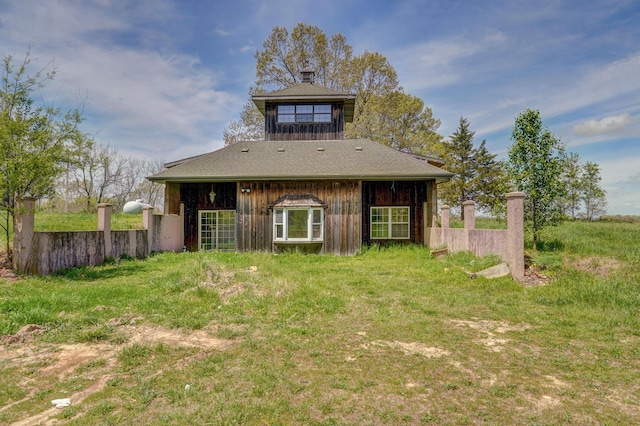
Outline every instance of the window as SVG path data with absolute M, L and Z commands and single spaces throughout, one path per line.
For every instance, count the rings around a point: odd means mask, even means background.
M 323 208 L 276 208 L 274 211 L 274 240 L 277 242 L 302 242 L 323 241 Z
M 313 122 L 322 123 L 330 123 L 332 120 L 331 105 L 327 104 L 320 104 L 316 105 L 278 105 L 277 110 L 277 121 L 280 123 L 309 123 Z
M 410 235 L 409 231 L 410 227 L 409 212 L 409 207 L 371 207 L 371 239 L 409 239 Z
M 199 250 L 209 251 L 214 250 L 231 251 L 235 250 L 235 210 L 217 210 L 215 211 L 199 211 Z

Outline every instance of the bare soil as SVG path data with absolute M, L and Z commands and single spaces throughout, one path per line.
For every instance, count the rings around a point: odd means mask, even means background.
M 214 326 L 199 330 L 191 330 L 187 333 L 180 330 L 170 329 L 158 326 L 140 323 L 142 317 L 125 316 L 120 318 L 113 318 L 107 322 L 126 336 L 127 344 L 95 343 L 55 344 L 40 342 L 34 337 L 46 331 L 41 327 L 34 324 L 25 325 L 14 335 L 3 336 L 0 348 L 0 364 L 9 367 L 27 368 L 31 366 L 39 366 L 39 378 L 55 378 L 62 380 L 76 374 L 76 370 L 87 363 L 104 360 L 104 366 L 92 370 L 90 379 L 94 380 L 89 386 L 70 395 L 61 395 L 60 398 L 70 398 L 72 405 L 77 405 L 87 397 L 104 389 L 109 379 L 113 378 L 118 353 L 129 344 L 154 344 L 163 343 L 170 346 L 193 347 L 201 349 L 205 352 L 212 350 L 224 350 L 230 347 L 235 341 L 221 339 L 215 336 L 216 330 Z M 53 418 L 60 410 L 52 406 L 43 411 L 19 420 L 14 426 L 41 424 L 50 425 L 58 422 Z M 34 388 L 26 397 L 0 408 L 0 413 L 16 405 L 33 399 L 38 389 Z

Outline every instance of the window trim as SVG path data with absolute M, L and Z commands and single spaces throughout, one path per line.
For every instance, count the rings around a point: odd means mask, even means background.
M 372 240 L 411 240 L 411 210 L 410 206 L 370 206 L 369 224 L 370 238 Z M 402 209 L 406 210 L 407 216 L 407 222 L 394 222 L 393 220 L 392 209 Z M 386 224 L 388 227 L 387 237 L 374 237 L 373 228 L 374 224 Z M 373 213 L 374 209 L 386 209 L 388 220 L 385 222 L 373 222 Z M 406 225 L 407 229 L 407 236 L 397 237 L 393 235 L 393 225 Z
M 273 209 L 273 241 L 276 243 L 307 243 L 324 242 L 324 208 L 320 207 L 277 207 Z M 291 238 L 288 236 L 289 230 L 288 221 L 289 211 L 307 211 L 307 238 Z M 313 233 L 314 227 L 320 225 L 319 236 L 314 238 Z M 320 222 L 314 222 L 314 212 L 320 212 Z M 278 237 L 278 227 L 282 227 L 282 237 Z M 278 222 L 278 211 L 282 212 L 281 217 L 282 222 Z
M 276 120 L 278 124 L 327 123 L 333 123 L 332 104 L 320 103 L 318 104 L 278 104 L 276 108 Z M 281 107 L 293 107 L 292 111 L 283 112 L 279 111 Z M 281 116 L 290 116 L 293 120 L 281 120 Z M 316 107 L 328 107 L 329 111 L 323 111 Z M 320 117 L 327 117 L 329 120 L 319 120 Z M 303 109 L 311 107 L 311 111 L 306 111 Z M 312 120 L 305 119 L 304 118 L 310 116 Z

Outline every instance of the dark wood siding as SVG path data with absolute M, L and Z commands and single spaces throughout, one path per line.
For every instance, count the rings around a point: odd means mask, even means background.
M 198 210 L 236 210 L 236 202 L 237 186 L 235 182 L 226 182 L 224 183 L 194 183 L 182 184 L 180 188 L 180 199 L 184 206 L 184 232 L 185 244 L 188 250 L 198 250 Z M 215 200 L 211 204 L 209 194 L 213 190 L 216 194 Z
M 277 104 L 267 104 L 265 107 L 265 138 L 267 141 L 280 140 L 342 140 L 344 137 L 344 109 L 343 104 L 332 104 L 332 123 L 277 123 Z M 311 103 L 303 103 L 307 105 Z
M 424 207 L 427 202 L 427 186 L 428 182 L 422 181 L 380 181 L 370 182 L 364 181 L 362 185 L 363 200 L 362 205 L 363 212 L 362 223 L 362 228 L 363 242 L 367 244 L 376 243 L 381 244 L 388 240 L 371 240 L 370 235 L 370 207 L 375 206 L 410 206 L 410 242 L 418 244 L 424 244 Z M 398 242 L 409 242 L 406 240 L 398 240 Z
M 327 204 L 324 219 L 324 239 L 320 252 L 341 255 L 353 255 L 361 249 L 361 211 L 361 185 L 359 181 L 317 181 L 279 182 L 239 182 L 237 197 L 238 201 L 236 218 L 237 222 L 237 248 L 242 251 L 257 250 L 263 250 L 270 251 L 275 249 L 272 239 L 273 217 L 269 206 L 285 194 L 311 194 Z M 242 188 L 250 190 L 242 193 Z
M 165 214 L 180 214 L 180 205 L 181 201 L 180 196 L 180 183 L 167 182 L 165 185 Z

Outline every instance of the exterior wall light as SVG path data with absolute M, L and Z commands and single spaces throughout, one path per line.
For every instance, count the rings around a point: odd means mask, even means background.
M 250 193 L 251 191 L 251 189 L 247 187 L 248 188 L 241 188 L 241 192 L 244 193 Z
M 209 194 L 209 198 L 212 204 L 214 203 L 215 199 L 217 194 L 212 190 Z

